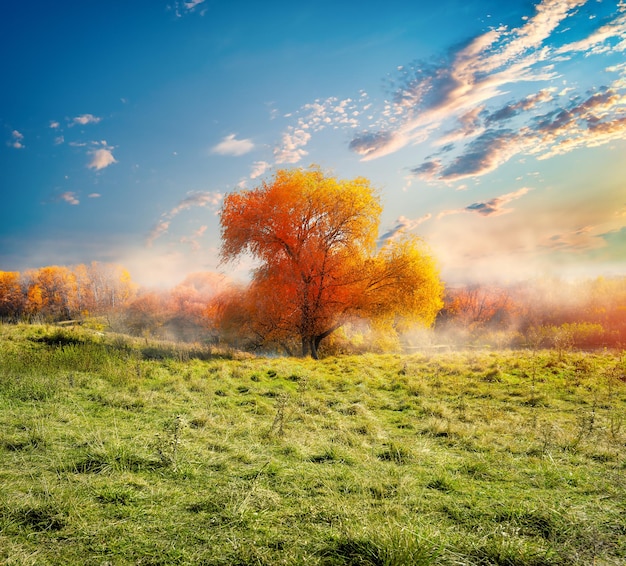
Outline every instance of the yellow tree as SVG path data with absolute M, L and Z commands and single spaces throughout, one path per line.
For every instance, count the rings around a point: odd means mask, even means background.
M 26 276 L 27 282 L 29 311 L 35 313 L 40 311 L 45 316 L 53 320 L 69 319 L 77 313 L 78 301 L 76 277 L 69 268 L 62 266 L 48 266 L 27 272 Z
M 316 357 L 321 341 L 348 321 L 356 317 L 383 321 L 391 328 L 408 321 L 430 325 L 441 307 L 443 290 L 433 261 L 419 240 L 408 237 L 377 250 L 379 219 L 382 210 L 378 196 L 366 179 L 340 180 L 325 174 L 317 168 L 278 170 L 271 180 L 254 189 L 232 193 L 225 198 L 221 213 L 222 243 L 221 254 L 223 261 L 231 261 L 248 252 L 262 264 L 255 272 L 245 301 L 254 329 L 267 329 L 273 340 L 298 336 L 304 354 Z

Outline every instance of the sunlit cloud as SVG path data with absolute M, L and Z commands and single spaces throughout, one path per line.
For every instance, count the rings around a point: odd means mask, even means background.
M 513 208 L 504 208 L 512 201 L 520 198 L 529 192 L 531 188 L 524 187 L 520 189 L 486 201 L 473 203 L 463 208 L 457 209 L 451 209 L 445 210 L 438 214 L 437 219 L 440 219 L 446 216 L 464 213 L 475 213 L 482 216 L 496 216 L 512 212 Z
M 380 237 L 378 241 L 378 245 L 381 246 L 388 242 L 392 241 L 405 233 L 416 229 L 418 226 L 432 218 L 432 214 L 428 213 L 416 219 L 411 219 L 401 216 L 397 219 L 394 227 L 390 229 L 382 235 Z
M 171 218 L 183 211 L 195 207 L 207 207 L 213 209 L 219 206 L 223 198 L 223 194 L 218 192 L 192 192 L 166 214 Z
M 196 207 L 206 207 L 216 212 L 223 199 L 224 195 L 218 192 L 191 192 L 175 206 L 170 210 L 162 214 L 161 218 L 151 230 L 146 239 L 146 244 L 149 248 L 156 239 L 162 236 L 168 232 L 172 219 L 184 211 Z M 202 231 L 194 237 L 198 237 L 204 233 L 205 228 L 201 228 Z
M 60 127 L 60 123 L 58 121 L 52 120 L 54 121 L 50 121 L 49 127 L 52 129 L 57 129 Z
M 326 129 L 355 128 L 359 125 L 358 117 L 362 111 L 361 105 L 350 98 L 341 100 L 336 97 L 330 97 L 326 99 L 318 99 L 311 103 L 307 103 L 295 112 L 284 116 L 288 118 L 296 118 L 296 125 L 288 127 L 281 137 L 281 142 L 274 148 L 274 157 L 277 164 L 286 163 L 293 164 L 298 162 L 308 153 L 304 148 L 312 138 L 312 133 L 316 133 Z
M 102 119 L 102 118 L 95 116 L 91 114 L 84 114 L 75 117 L 70 121 L 70 126 L 79 125 L 98 124 Z
M 11 134 L 11 140 L 6 144 L 16 149 L 22 149 L 26 146 L 23 143 L 24 135 L 17 130 L 13 130 Z
M 80 203 L 76 195 L 76 193 L 72 192 L 65 192 L 60 195 L 59 196 L 60 199 L 66 202 L 71 205 L 79 205 Z
M 539 247 L 549 251 L 570 252 L 576 253 L 606 247 L 606 241 L 598 228 L 593 226 L 585 226 L 570 231 L 554 233 L 545 238 L 539 243 Z
M 151 247 L 154 241 L 168 231 L 170 224 L 170 220 L 161 220 L 153 227 L 146 239 L 146 246 Z
M 101 196 L 101 194 L 99 193 L 91 193 L 87 195 L 89 199 L 90 198 L 94 199 L 96 198 L 100 198 Z
M 460 118 L 490 100 L 503 94 L 503 87 L 518 82 L 534 82 L 547 80 L 554 77 L 554 73 L 547 69 L 544 63 L 548 54 L 539 47 L 542 42 L 563 18 L 567 16 L 571 8 L 584 2 L 580 0 L 566 2 L 545 1 L 537 7 L 537 15 L 520 28 L 510 32 L 503 28 L 493 29 L 473 39 L 465 46 L 459 49 L 443 64 L 435 66 L 421 63 L 403 68 L 400 83 L 394 94 L 395 114 L 402 114 L 402 122 L 395 128 L 381 129 L 373 139 L 371 134 L 358 135 L 349 146 L 366 159 L 373 159 L 392 152 L 432 131 L 436 131 L 441 123 L 454 117 Z M 475 136 L 476 126 L 468 131 Z
M 223 138 L 218 144 L 211 148 L 211 153 L 227 156 L 240 156 L 250 152 L 255 148 L 254 143 L 249 139 L 242 139 L 240 140 L 236 139 L 236 134 L 231 134 Z
M 252 170 L 250 174 L 250 179 L 255 179 L 261 176 L 270 168 L 270 164 L 265 161 L 257 161 L 253 163 Z
M 543 89 L 518 101 L 507 104 L 491 114 L 485 119 L 485 123 L 489 125 L 495 122 L 499 122 L 512 119 L 521 112 L 530 110 L 539 105 L 552 101 L 554 89 L 551 88 L 547 89 Z
M 299 162 L 308 152 L 303 149 L 311 138 L 311 134 L 302 129 L 295 129 L 291 128 L 283 134 L 280 146 L 274 148 L 274 157 L 277 164 L 293 164 Z
M 573 86 L 560 90 L 552 85 L 540 85 L 559 77 L 558 65 L 574 53 L 596 54 L 598 45 L 609 46 L 613 52 L 622 50 L 626 41 L 626 11 L 621 3 L 618 7 L 619 13 L 582 39 L 559 47 L 558 33 L 587 0 L 544 0 L 535 7 L 535 13 L 517 28 L 495 27 L 453 50 L 438 63 L 420 62 L 398 67 L 398 75 L 390 80 L 392 96 L 371 126 L 360 131 L 349 143 L 349 148 L 366 160 L 375 159 L 428 140 L 438 151 L 410 169 L 414 175 L 426 180 L 448 182 L 469 177 L 478 177 L 494 171 L 515 156 L 533 155 L 544 159 L 571 151 L 579 147 L 592 147 L 623 138 L 626 92 L 625 65 L 614 65 L 606 71 L 621 73 L 621 77 L 591 95 L 575 96 Z M 537 90 L 515 100 L 495 105 L 518 82 Z
M 611 50 L 619 52 L 626 50 L 626 14 L 622 13 L 608 23 L 601 26 L 585 38 L 565 45 L 558 49 L 556 53 L 586 52 L 589 54 L 598 54 Z M 612 45 L 610 41 L 612 39 L 616 40 Z

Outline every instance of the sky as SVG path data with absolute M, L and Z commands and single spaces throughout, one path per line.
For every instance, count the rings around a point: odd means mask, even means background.
M 220 271 L 244 279 L 254 263 L 219 265 L 219 210 L 226 193 L 256 187 L 280 168 L 317 166 L 342 179 L 366 176 L 381 197 L 380 245 L 407 232 L 421 236 L 436 259 L 445 282 L 511 281 L 544 276 L 569 278 L 626 275 L 626 0 L 465 0 L 360 2 L 335 0 L 257 2 L 197 0 L 28 1 L 8 0 L 0 8 L 0 70 L 3 86 L 0 90 L 0 271 L 22 271 L 47 265 L 110 262 L 123 265 L 140 285 L 172 286 L 194 271 Z

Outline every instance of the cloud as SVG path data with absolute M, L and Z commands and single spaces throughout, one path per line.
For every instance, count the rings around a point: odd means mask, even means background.
M 206 0 L 176 0 L 174 6 L 176 17 L 182 17 L 183 14 L 186 13 L 194 12 L 198 6 L 202 6 Z M 206 12 L 207 8 L 203 6 L 199 13 L 202 17 Z
M 626 132 L 626 94 L 619 91 L 621 81 L 616 81 L 612 86 L 594 94 L 582 101 L 576 101 L 571 106 L 540 117 L 533 135 L 534 139 L 532 152 L 538 155 L 538 159 L 545 159 L 566 153 L 581 147 L 596 147 L 616 140 L 623 139 Z
M 588 52 L 588 54 L 599 54 L 611 50 L 615 52 L 626 51 L 626 14 L 620 14 L 616 18 L 594 30 L 590 35 L 583 39 L 563 45 L 557 52 L 561 54 L 575 52 Z M 614 39 L 617 40 L 611 45 L 609 40 Z
M 553 100 L 553 89 L 543 89 L 538 92 L 530 95 L 517 102 L 511 103 L 490 114 L 485 120 L 485 124 L 491 124 L 495 122 L 499 122 L 511 119 L 516 116 L 522 111 L 528 111 L 536 106 Z
M 57 121 L 53 121 L 55 120 L 51 121 L 50 122 L 49 127 L 52 129 L 57 129 L 60 127 L 60 123 Z
M 365 161 L 379 158 L 428 140 L 438 150 L 410 170 L 414 175 L 431 180 L 447 182 L 468 177 L 477 177 L 492 172 L 516 155 L 533 155 L 545 159 L 577 148 L 604 144 L 624 136 L 623 118 L 626 113 L 626 68 L 622 63 L 607 67 L 606 72 L 620 72 L 621 77 L 591 94 L 575 96 L 575 89 L 569 85 L 557 96 L 558 88 L 549 83 L 562 76 L 559 65 L 569 61 L 576 53 L 587 55 L 626 50 L 626 9 L 623 2 L 618 5 L 618 13 L 583 39 L 561 46 L 560 31 L 567 31 L 570 37 L 579 29 L 587 29 L 578 23 L 583 16 L 578 9 L 588 0 L 542 0 L 535 8 L 535 13 L 516 28 L 494 27 L 456 47 L 435 62 L 422 61 L 398 67 L 397 75 L 390 79 L 391 96 L 370 126 L 356 133 L 349 142 L 349 148 Z M 521 83 L 529 93 L 503 104 L 497 102 L 516 85 Z
M 399 132 L 387 131 L 378 131 L 374 132 L 364 132 L 353 138 L 348 147 L 353 151 L 363 156 L 365 160 L 374 157 L 379 157 L 393 152 L 405 146 L 407 142 L 407 138 Z
M 88 193 L 88 198 L 100 198 L 101 196 L 101 194 L 99 193 L 90 193 L 89 195 Z
M 182 212 L 195 207 L 206 207 L 215 211 L 222 201 L 224 194 L 217 192 L 191 192 L 169 211 L 162 214 L 161 218 L 151 230 L 146 239 L 146 246 L 151 247 L 154 241 L 161 236 L 168 232 L 172 219 Z M 203 231 L 198 236 L 202 234 L 206 228 L 201 230 Z
M 252 170 L 250 174 L 250 179 L 254 179 L 259 177 L 265 173 L 270 167 L 269 163 L 265 161 L 257 161 L 253 163 Z
M 91 114 L 84 114 L 74 117 L 71 121 L 69 126 L 80 125 L 96 124 L 100 122 L 102 118 L 98 117 Z
M 519 144 L 520 138 L 510 131 L 504 130 L 502 131 L 489 131 L 483 134 L 470 143 L 464 153 L 456 158 L 447 166 L 439 170 L 438 178 L 447 181 L 452 181 L 473 176 L 483 175 L 492 171 L 507 161 L 520 150 Z
M 382 235 L 380 237 L 378 241 L 379 246 L 381 246 L 388 242 L 392 241 L 397 238 L 402 234 L 407 232 L 413 230 L 423 223 L 431 219 L 433 214 L 428 213 L 416 219 L 411 219 L 401 216 L 397 219 L 394 227 L 390 229 Z
M 360 133 L 354 138 L 351 148 L 370 160 L 391 153 L 412 142 L 423 139 L 440 130 L 440 126 L 444 121 L 456 118 L 462 122 L 465 115 L 474 118 L 473 127 L 465 129 L 469 135 L 476 135 L 478 125 L 472 111 L 504 93 L 503 87 L 515 83 L 544 81 L 555 77 L 555 73 L 549 70 L 544 63 L 549 53 L 540 46 L 542 42 L 569 13 L 575 7 L 581 4 L 586 0 L 544 0 L 537 8 L 537 14 L 518 30 L 508 31 L 502 27 L 487 32 L 474 38 L 456 50 L 444 61 L 436 65 L 419 63 L 403 68 L 400 82 L 393 95 L 393 107 L 387 112 L 398 122 L 395 127 L 381 130 L 386 134 L 375 138 Z M 368 145 L 363 142 L 369 139 L 376 143 Z
M 59 196 L 60 199 L 72 205 L 79 205 L 80 202 L 76 196 L 76 193 L 72 192 L 65 192 L 60 195 Z
M 475 213 L 485 217 L 490 216 L 496 216 L 512 212 L 513 209 L 504 207 L 512 201 L 520 198 L 526 194 L 532 189 L 525 187 L 513 192 L 511 192 L 484 202 L 477 202 L 460 209 L 451 209 L 442 211 L 437 217 L 437 220 L 449 215 L 464 213 Z
M 154 241 L 168 231 L 170 224 L 170 220 L 161 220 L 153 227 L 146 239 L 146 246 L 151 247 Z
M 183 211 L 195 207 L 202 207 L 217 208 L 223 199 L 223 194 L 218 192 L 192 192 L 178 203 L 175 207 L 171 209 L 167 215 L 171 218 Z
M 422 178 L 426 180 L 432 180 L 436 178 L 441 170 L 441 161 L 437 160 L 423 162 L 420 166 L 411 169 L 411 172 L 416 176 Z
M 274 148 L 274 156 L 276 163 L 280 164 L 287 163 L 291 164 L 296 163 L 303 157 L 309 153 L 303 149 L 311 138 L 311 134 L 302 129 L 289 128 L 287 132 L 283 133 L 280 146 Z
M 607 242 L 605 238 L 607 234 L 600 233 L 599 227 L 588 225 L 572 230 L 549 234 L 543 240 L 538 243 L 538 247 L 549 252 L 570 252 L 578 253 L 601 249 L 607 247 Z
M 105 168 L 117 162 L 112 153 L 112 148 L 106 147 L 93 150 L 89 152 L 92 157 L 90 162 L 88 163 L 87 167 L 91 169 L 100 170 Z
M 292 164 L 298 162 L 308 153 L 304 148 L 312 137 L 311 132 L 316 133 L 326 129 L 355 128 L 359 125 L 358 117 L 362 110 L 359 103 L 350 98 L 341 100 L 336 97 L 330 97 L 326 99 L 317 99 L 313 102 L 305 104 L 298 111 L 286 115 L 285 117 L 297 117 L 296 124 L 288 127 L 281 137 L 281 141 L 274 149 L 274 156 L 277 164 L 286 163 Z
M 22 149 L 26 147 L 23 143 L 24 135 L 17 130 L 13 130 L 11 134 L 11 139 L 8 143 L 9 146 L 18 149 Z
M 543 114 L 536 114 L 520 128 L 498 129 L 499 125 L 514 118 L 518 112 L 527 111 L 553 99 L 551 89 L 546 89 L 500 108 L 486 117 L 485 124 L 488 128 L 481 134 L 461 147 L 460 153 L 446 161 L 430 158 L 411 170 L 414 175 L 430 181 L 438 180 L 448 182 L 464 178 L 480 176 L 492 172 L 518 154 L 534 155 L 541 160 L 567 153 L 581 147 L 594 147 L 624 138 L 626 131 L 626 98 L 620 79 L 583 99 L 574 98 Z M 450 149 L 447 145 L 439 153 L 440 157 Z
M 224 138 L 216 145 L 211 150 L 211 152 L 221 155 L 230 156 L 241 156 L 253 150 L 255 146 L 250 139 L 237 140 L 235 134 L 230 134 Z

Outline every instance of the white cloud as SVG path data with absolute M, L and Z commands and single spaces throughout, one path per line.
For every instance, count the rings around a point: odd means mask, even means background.
M 174 8 L 176 16 L 180 18 L 186 13 L 190 13 L 195 11 L 198 6 L 202 6 L 206 0 L 176 0 L 174 4 Z M 202 17 L 207 11 L 207 8 L 203 6 L 199 12 Z
M 60 123 L 57 121 L 51 121 L 49 125 L 50 128 L 53 129 L 57 129 L 60 127 Z
M 59 198 L 64 201 L 72 205 L 79 205 L 79 201 L 74 192 L 65 192 L 61 194 Z
M 270 163 L 263 161 L 256 161 L 253 165 L 252 170 L 250 174 L 250 178 L 253 179 L 257 178 L 264 174 L 270 167 Z
M 296 111 L 283 116 L 287 118 L 296 117 L 296 124 L 288 127 L 281 137 L 281 141 L 274 150 L 275 159 L 277 164 L 286 163 L 293 164 L 298 162 L 308 153 L 304 148 L 311 139 L 311 132 L 316 133 L 329 128 L 336 130 L 343 128 L 356 128 L 360 124 L 357 118 L 363 110 L 351 97 L 341 100 L 336 97 L 330 97 L 326 99 L 317 99 L 311 103 L 306 104 Z
M 303 129 L 299 129 L 289 128 L 287 132 L 283 133 L 281 141 L 281 145 L 274 149 L 274 155 L 276 163 L 281 164 L 285 163 L 292 164 L 296 163 L 309 153 L 302 148 L 307 145 L 312 135 Z
M 216 145 L 211 150 L 211 152 L 222 155 L 233 156 L 240 156 L 250 152 L 255 148 L 254 143 L 249 139 L 237 140 L 235 134 L 230 134 L 224 138 Z
M 585 51 L 591 50 L 591 53 L 598 53 L 610 49 L 617 51 L 623 51 L 626 47 L 624 40 L 626 37 L 626 14 L 621 14 L 613 20 L 606 24 L 601 26 L 587 37 L 581 40 L 564 45 L 556 53 L 565 53 Z M 621 41 L 612 47 L 601 44 L 606 44 L 608 40 L 614 38 L 621 39 Z
M 89 152 L 92 158 L 87 167 L 91 169 L 100 170 L 105 168 L 117 162 L 112 153 L 112 148 L 101 148 Z
M 88 196 L 88 198 L 100 198 L 101 196 L 101 194 L 97 193 L 90 193 Z
M 9 146 L 17 149 L 22 149 L 26 146 L 23 143 L 24 135 L 17 130 L 13 130 L 11 136 L 12 139 L 8 143 Z
M 76 125 L 80 125 L 95 124 L 100 122 L 102 119 L 91 114 L 82 114 L 84 115 L 77 116 L 72 119 L 70 126 Z

